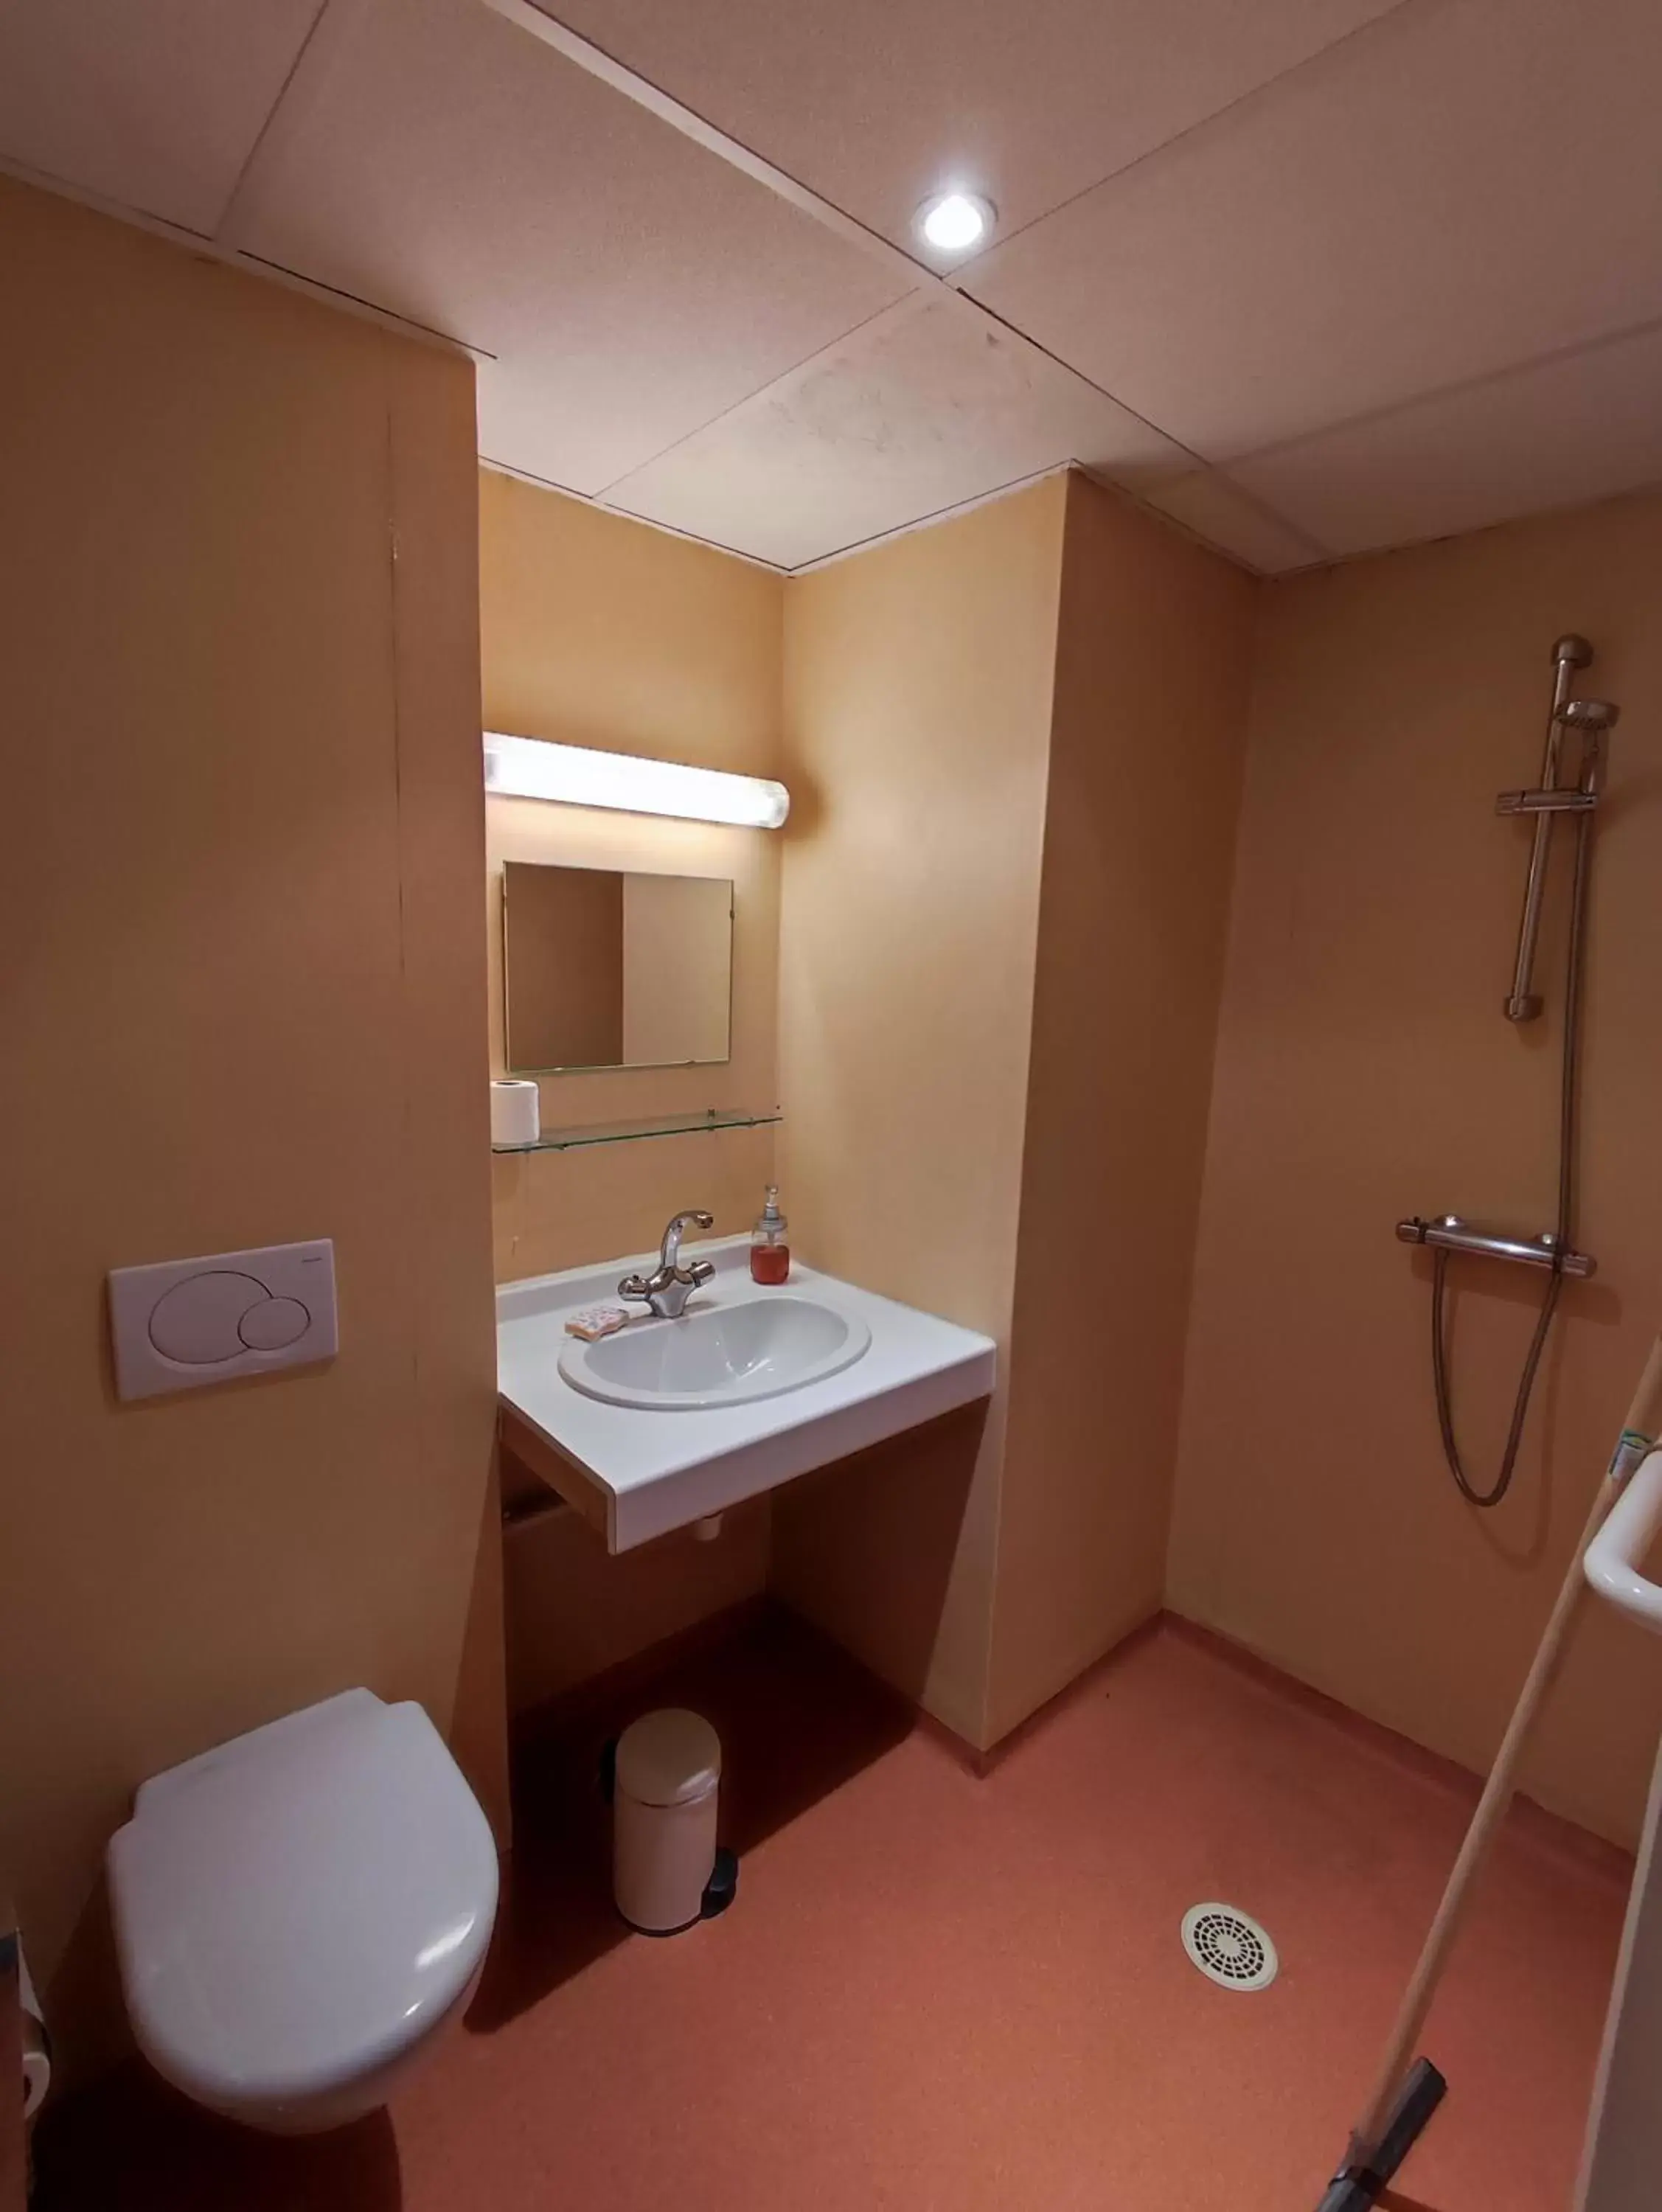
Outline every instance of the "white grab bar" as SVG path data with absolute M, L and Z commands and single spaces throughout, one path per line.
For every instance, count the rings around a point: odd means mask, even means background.
M 1586 1581 L 1599 1595 L 1645 1626 L 1662 1634 L 1662 1588 L 1638 1571 L 1662 1526 L 1662 1448 L 1647 1453 L 1587 1548 L 1583 1562 Z

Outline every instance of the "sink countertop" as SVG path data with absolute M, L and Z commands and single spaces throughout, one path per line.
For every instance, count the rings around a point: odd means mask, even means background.
M 624 1274 L 656 1265 L 656 1252 L 503 1285 L 496 1291 L 499 1403 L 591 1492 L 580 1504 L 605 1532 L 610 1550 L 624 1551 L 990 1394 L 995 1379 L 995 1347 L 992 1339 L 794 1262 L 788 1284 L 773 1287 L 751 1282 L 746 1235 L 684 1246 L 682 1255 L 714 1262 L 715 1279 L 688 1301 L 687 1315 L 792 1292 L 863 1319 L 872 1332 L 869 1350 L 843 1371 L 769 1398 L 690 1410 L 644 1409 L 589 1398 L 567 1382 L 557 1369 L 568 1315 L 587 1305 L 620 1304 L 616 1285 Z M 631 1324 L 674 1328 L 674 1321 Z

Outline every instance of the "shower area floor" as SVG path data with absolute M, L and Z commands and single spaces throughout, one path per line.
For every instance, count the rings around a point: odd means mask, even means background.
M 654 1680 L 521 1747 L 516 1847 L 491 1962 L 471 2019 L 390 2112 L 312 2141 L 259 2140 L 187 2109 L 134 2068 L 64 2103 L 40 2141 L 42 2210 L 456 2212 L 1312 2212 L 1362 2092 L 1476 1792 L 1471 1780 L 1171 1620 L 1141 1633 L 1051 1707 L 979 1778 L 948 1745 L 808 1630 L 770 1613 Z M 1386 2203 L 1401 2212 L 1563 2212 L 1569 2203 L 1625 1896 L 1627 1863 L 1612 1850 L 1524 1806 L 1515 1810 L 1424 2040 L 1452 2091 Z M 617 1722 L 659 1702 L 694 1704 L 725 1741 L 724 1831 L 743 1853 L 739 1900 L 726 1917 L 667 1942 L 629 1935 L 609 1910 L 597 1753 Z M 1186 1908 L 1215 1899 L 1264 1922 L 1281 1949 L 1280 1978 L 1260 1993 L 1216 1988 L 1186 1962 L 1178 1933 Z

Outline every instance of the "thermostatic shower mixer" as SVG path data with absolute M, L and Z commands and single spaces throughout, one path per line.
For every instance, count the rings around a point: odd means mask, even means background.
M 1554 823 L 1562 814 L 1574 822 L 1574 860 L 1566 964 L 1561 1068 L 1558 1186 L 1555 1227 L 1532 1238 L 1477 1229 L 1456 1214 L 1406 1218 L 1395 1225 L 1398 1240 L 1433 1248 L 1432 1352 L 1437 1416 L 1446 1462 L 1464 1496 L 1478 1506 L 1495 1505 L 1506 1494 L 1514 1470 L 1533 1384 L 1563 1281 L 1592 1276 L 1596 1262 L 1574 1247 L 1576 1144 L 1584 957 L 1593 815 L 1599 800 L 1608 736 L 1618 720 L 1618 708 L 1608 701 L 1569 697 L 1574 675 L 1593 660 L 1588 641 L 1574 634 L 1559 637 L 1553 648 L 1554 682 L 1540 780 L 1535 787 L 1501 793 L 1495 803 L 1499 815 L 1532 819 L 1533 830 L 1512 984 L 1502 1007 L 1508 1021 L 1522 1024 L 1540 1016 L 1543 1002 L 1533 988 L 1533 973 Z M 1445 1314 L 1446 1267 L 1455 1254 L 1474 1255 L 1534 1267 L 1547 1275 L 1541 1308 L 1526 1355 L 1498 1474 L 1488 1490 L 1476 1487 L 1465 1473 L 1453 1429 Z M 1572 774 L 1564 776 L 1561 760 L 1567 732 L 1580 743 Z

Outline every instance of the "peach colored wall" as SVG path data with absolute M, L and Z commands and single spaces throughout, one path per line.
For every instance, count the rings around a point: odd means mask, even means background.
M 682 1631 L 755 1595 L 767 1581 L 770 1513 L 764 1498 L 725 1515 L 721 1537 L 706 1543 L 685 1529 L 615 1557 L 606 1554 L 597 1536 L 578 1513 L 568 1510 L 509 1523 L 504 1529 L 509 1708 L 515 1715 L 529 1712 Z
M 480 475 L 481 619 L 486 727 L 768 776 L 780 773 L 782 582 L 770 572 L 488 471 Z M 541 1079 L 544 1126 L 585 1125 L 714 1106 L 772 1107 L 778 1100 L 776 1033 L 781 841 L 776 834 L 496 798 L 486 802 L 491 1073 L 502 1073 L 501 868 L 508 858 L 734 881 L 732 1059 L 728 1065 L 572 1074 Z M 712 1546 L 678 1540 L 644 1556 L 613 1559 L 575 1516 L 533 1524 L 507 1535 L 514 1708 L 523 1711 L 762 1587 L 767 1570 L 766 1509 L 734 1521 Z M 681 1207 L 708 1206 L 722 1234 L 748 1227 L 775 1168 L 774 1130 L 764 1127 L 492 1159 L 496 1272 L 500 1282 L 655 1246 L 666 1219 Z
M 1 1145 L 10 1182 L 0 1267 L 9 1382 L 0 1398 L 6 1573 L 0 1616 L 0 1856 L 15 1875 L 24 1929 L 72 2072 L 119 2038 L 99 1898 L 101 1850 L 145 1775 L 350 1683 L 426 1704 L 494 1802 L 502 1784 L 502 1686 L 492 1465 L 494 1383 L 484 1085 L 472 372 L 468 365 L 9 182 L 0 182 L 0 288 L 15 335 L 0 366 L 0 722 L 9 732 Z M 336 1241 L 342 1351 L 320 1370 L 123 1407 L 113 1393 L 102 1296 L 110 1267 L 325 1234 Z
M 1489 1759 L 1662 1308 L 1662 1181 L 1655 1158 L 1662 1077 L 1662 890 L 1656 830 L 1662 793 L 1662 499 L 1652 495 L 1364 561 L 1269 588 L 1259 641 L 1248 775 L 1196 1273 L 1171 1570 L 1172 1602 L 1354 1706 L 1475 1767 Z M 1554 638 L 1581 629 L 1598 649 L 1585 687 L 1622 702 L 1593 867 L 1580 1240 L 1600 1261 L 1596 1281 L 1567 1288 L 1513 1495 L 1489 1515 L 1464 1504 L 1443 1468 L 1432 1408 L 1426 1267 L 1391 1238 L 1399 1215 L 1449 1208 L 1535 1231 L 1552 1218 L 1563 875 L 1543 969 L 1553 1018 L 1522 1031 L 1504 1020 L 1528 833 L 1494 815 L 1495 793 L 1537 774 Z M 1632 1838 L 1662 1715 L 1662 1647 L 1590 1608 L 1525 1782 L 1547 1804 L 1616 1838 Z M 1495 1462 L 1538 1287 L 1475 1262 L 1460 1269 L 1455 1373 L 1459 1428 L 1481 1472 Z
M 1068 478 L 1012 1339 L 1011 1398 L 999 1522 L 988 1735 L 1000 1738 L 1161 1604 L 1189 1293 L 1244 757 L 1256 580 L 1081 475 Z
M 787 836 L 781 956 L 782 1179 L 795 1237 L 816 1265 L 995 1334 L 1008 1359 L 1065 486 L 1058 477 L 1011 498 L 791 581 L 786 588 L 786 775 L 796 800 Z M 983 1741 L 1003 1394 L 986 1425 L 960 1422 L 866 1456 L 857 1467 L 781 1493 L 776 1501 L 774 1583 L 784 1596 L 973 1742 Z
M 515 733 L 766 775 L 779 772 L 782 580 L 764 569 L 490 471 L 481 475 L 481 617 L 485 726 Z M 496 798 L 487 803 L 491 1073 L 502 1073 L 500 868 L 506 859 L 731 878 L 734 885 L 732 1060 L 723 1066 L 622 1070 L 544 1078 L 541 1085 L 544 1126 L 595 1124 L 712 1106 L 770 1107 L 777 1102 L 776 1022 L 780 840 L 778 835 Z M 773 1166 L 773 1133 L 764 1128 L 493 1161 L 497 1280 L 516 1279 L 655 1244 L 667 1214 L 685 1205 L 709 1206 L 722 1233 L 749 1225 Z

